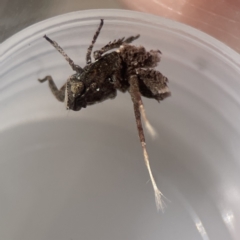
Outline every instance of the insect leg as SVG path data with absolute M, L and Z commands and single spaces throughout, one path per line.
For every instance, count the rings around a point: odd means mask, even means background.
M 95 60 L 99 59 L 102 55 L 103 54 L 106 52 L 115 48 L 119 48 L 122 44 L 126 43 L 130 43 L 135 40 L 139 38 L 140 35 L 135 35 L 137 36 L 132 36 L 126 39 L 124 38 L 116 40 L 115 40 L 112 42 L 110 42 L 102 48 L 100 50 L 94 51 L 94 56 Z
M 80 73 L 82 72 L 82 68 L 79 66 L 75 64 L 74 63 L 72 59 L 68 57 L 68 56 L 64 51 L 57 43 L 58 42 L 56 42 L 52 40 L 48 37 L 45 34 L 44 38 L 49 42 L 50 42 L 50 44 L 54 46 L 54 47 L 66 60 L 72 68 L 75 71 Z
M 136 73 L 139 79 L 142 84 L 140 86 L 140 91 L 143 96 L 151 98 L 154 98 L 159 101 L 162 100 L 171 95 L 171 93 L 168 87 L 168 79 L 158 71 L 157 71 L 153 69 L 149 69 L 139 68 L 140 69 L 136 69 Z
M 104 21 L 105 20 L 101 19 L 100 24 L 92 40 L 92 42 L 90 46 L 88 48 L 86 56 L 86 63 L 89 64 L 92 62 L 91 57 L 92 50 L 94 45 L 96 41 L 98 36 L 99 36 L 101 29 L 104 23 Z
M 130 76 L 129 81 L 130 86 L 129 88 L 129 92 L 131 96 L 133 102 L 134 108 L 135 117 L 139 136 L 143 151 L 144 158 L 146 166 L 148 170 L 152 184 L 154 190 L 157 209 L 163 209 L 163 204 L 162 197 L 163 195 L 158 188 L 154 178 L 152 174 L 151 168 L 150 166 L 148 154 L 146 149 L 146 145 L 144 133 L 141 120 L 141 113 L 140 109 L 141 101 L 141 95 L 139 91 L 139 88 L 138 79 L 136 75 L 132 75 L 134 76 Z
M 66 83 L 59 89 L 58 89 L 53 80 L 51 76 L 46 76 L 46 77 L 42 79 L 38 79 L 38 81 L 42 83 L 46 81 L 48 81 L 49 87 L 52 93 L 59 101 L 63 102 L 65 98 L 65 93 Z

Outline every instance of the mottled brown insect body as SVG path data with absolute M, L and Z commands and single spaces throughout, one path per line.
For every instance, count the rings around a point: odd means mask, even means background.
M 168 80 L 158 71 L 154 69 L 160 61 L 160 56 L 161 52 L 157 50 L 146 51 L 145 47 L 132 45 L 128 44 L 140 37 L 139 35 L 130 37 L 126 39 L 124 38 L 110 42 L 101 49 L 93 53 L 95 61 L 92 63 L 91 57 L 92 49 L 103 25 L 102 19 L 99 27 L 94 36 L 91 44 L 88 49 L 86 57 L 86 66 L 82 68 L 74 63 L 57 43 L 46 36 L 44 36 L 46 40 L 50 42 L 65 58 L 76 73 L 70 76 L 65 84 L 58 90 L 51 76 L 48 76 L 38 81 L 43 82 L 48 81 L 50 89 L 55 97 L 60 101 L 65 102 L 67 109 L 77 111 L 90 105 L 109 99 L 115 98 L 117 94 L 117 90 L 124 92 L 128 91 L 130 93 L 133 103 L 135 116 L 139 135 L 143 150 L 145 162 L 148 169 L 155 193 L 157 207 L 162 209 L 161 193 L 158 189 L 152 174 L 149 163 L 141 120 L 142 117 L 149 131 L 153 133 L 153 129 L 149 123 L 146 117 L 141 97 L 153 98 L 159 101 L 171 95 L 167 85 Z M 109 53 L 106 52 L 117 48 L 117 50 Z

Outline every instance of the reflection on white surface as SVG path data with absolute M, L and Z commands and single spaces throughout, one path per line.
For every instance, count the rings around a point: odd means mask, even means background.
M 229 228 L 234 229 L 234 224 L 235 226 L 234 221 L 234 219 L 235 221 L 234 216 L 232 211 L 228 211 L 224 213 L 222 213 L 222 217 L 224 221 Z
M 196 227 L 201 235 L 202 237 L 202 239 L 206 240 L 210 240 L 209 239 L 205 230 L 204 226 L 203 226 L 201 221 L 196 221 Z
M 178 197 L 180 202 L 183 204 L 184 208 L 186 208 L 188 213 L 195 224 L 196 228 L 200 235 L 203 240 L 209 240 L 209 237 L 204 227 L 202 222 L 199 217 L 197 213 L 194 209 L 190 204 L 190 202 L 178 191 L 180 190 L 175 189 L 174 190 Z
M 239 240 L 240 228 L 239 229 L 240 217 L 240 196 L 238 187 L 236 185 L 236 181 L 234 181 L 234 178 L 230 179 L 233 180 L 233 181 L 234 182 L 225 184 L 222 191 L 223 194 L 221 198 L 220 196 L 219 202 L 220 200 L 219 208 L 223 221 L 229 232 L 234 240 Z
M 234 240 L 239 240 L 240 228 L 239 229 L 240 217 L 240 196 L 239 191 L 235 183 L 229 184 L 228 182 L 223 189 L 223 195 L 222 199 L 220 199 L 221 204 L 219 205 L 219 209 L 223 220 L 229 232 Z
M 232 239 L 237 240 L 239 240 L 239 227 L 237 223 L 236 218 L 232 210 L 226 208 L 224 209 L 220 209 L 222 217 L 223 220 L 228 230 L 231 235 Z
M 239 210 L 240 208 L 240 197 L 239 186 L 234 186 L 234 183 L 230 184 L 229 185 L 229 186 L 225 188 L 225 194 L 226 200 L 230 202 L 234 202 L 239 204 Z

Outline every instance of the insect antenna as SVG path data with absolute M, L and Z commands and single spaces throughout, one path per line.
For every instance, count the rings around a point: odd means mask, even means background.
M 94 35 L 93 40 L 92 38 L 92 42 L 91 44 L 88 48 L 86 56 L 86 63 L 89 64 L 92 62 L 91 57 L 92 50 L 95 43 L 100 33 L 102 27 L 104 23 L 104 21 L 105 20 L 101 19 L 100 24 L 95 34 Z
M 79 66 L 74 64 L 73 60 L 69 57 L 68 56 L 64 51 L 57 43 L 57 42 L 54 41 L 49 38 L 48 36 L 44 35 L 44 38 L 59 52 L 66 60 L 72 68 L 74 71 L 78 72 L 82 72 L 82 68 Z

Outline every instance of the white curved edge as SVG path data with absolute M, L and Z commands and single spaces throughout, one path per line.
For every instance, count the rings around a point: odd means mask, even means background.
M 234 50 L 218 40 L 203 32 L 187 25 L 168 19 L 158 16 L 146 13 L 128 10 L 112 9 L 94 9 L 90 10 L 85 10 L 67 13 L 66 14 L 60 15 L 41 21 L 30 26 L 20 31 L 4 41 L 0 46 L 0 61 L 6 53 L 11 54 L 10 52 L 14 52 L 14 48 L 21 43 L 30 36 L 32 36 L 40 32 L 46 25 L 47 21 L 49 28 L 52 28 L 59 24 L 59 17 L 61 16 L 61 22 L 67 22 L 72 21 L 77 19 L 82 20 L 86 19 L 115 18 L 120 20 L 121 18 L 136 21 L 142 24 L 150 24 L 153 26 L 162 26 L 168 29 L 179 33 L 186 37 L 188 36 L 197 41 L 203 43 L 208 46 L 212 50 L 217 52 L 222 55 L 233 63 L 240 67 L 240 55 Z

